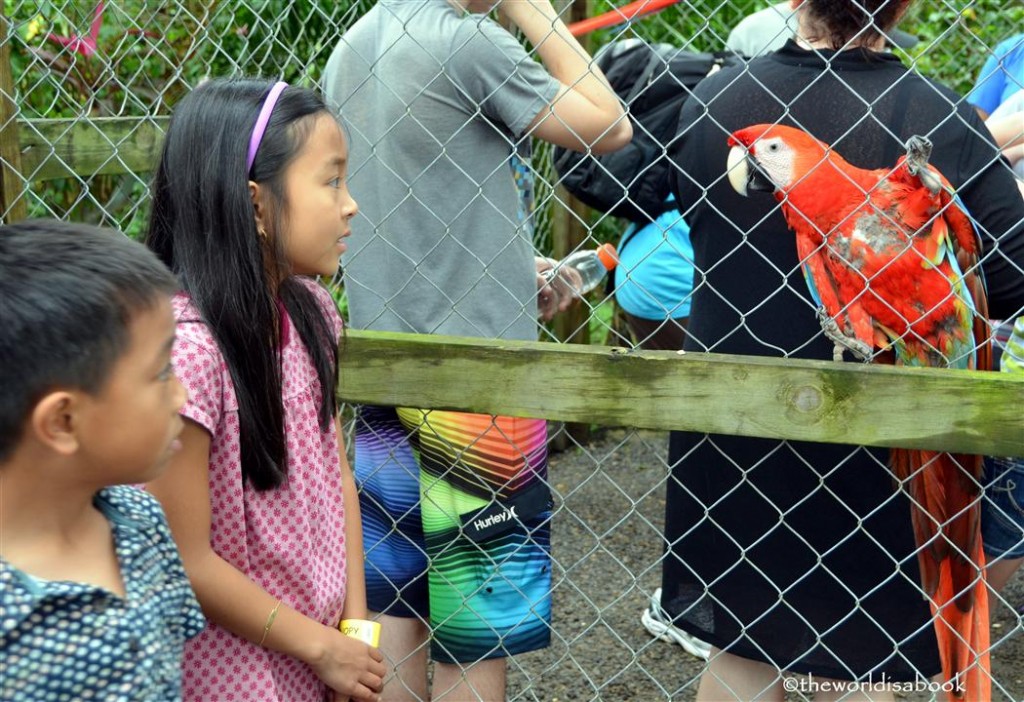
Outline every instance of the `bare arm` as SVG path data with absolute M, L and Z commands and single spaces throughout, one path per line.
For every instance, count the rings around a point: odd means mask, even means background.
M 214 552 L 210 542 L 211 515 L 208 472 L 209 466 L 210 435 L 201 426 L 187 419 L 180 439 L 183 445 L 164 474 L 148 485 L 148 489 L 162 504 L 193 588 L 207 618 L 228 631 L 257 644 L 262 640 L 268 617 L 279 601 Z M 385 670 L 380 652 L 306 616 L 285 605 L 281 605 L 263 645 L 307 663 L 329 687 L 359 700 L 376 700 Z
M 985 124 L 991 132 L 996 143 L 999 148 L 1005 150 L 1024 141 L 1024 118 L 1019 112 L 996 119 L 988 119 Z
M 338 417 L 336 424 L 338 439 L 343 501 L 345 512 L 347 587 L 343 618 L 354 619 L 365 619 L 368 613 L 366 596 L 364 562 L 364 554 L 361 521 L 361 514 L 355 480 L 347 458 L 341 421 Z
M 554 144 L 578 151 L 590 149 L 597 154 L 614 151 L 628 144 L 632 137 L 632 127 L 614 92 L 589 55 L 570 33 L 548 0 L 502 0 L 498 11 L 519 28 L 536 49 L 551 76 L 563 84 L 552 104 L 536 115 L 529 128 L 533 135 Z

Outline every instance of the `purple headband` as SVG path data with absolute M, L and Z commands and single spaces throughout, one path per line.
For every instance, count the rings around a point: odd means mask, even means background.
M 246 167 L 246 177 L 251 170 L 257 153 L 273 110 L 283 90 L 289 85 L 285 82 L 279 80 L 270 90 L 262 106 L 251 135 L 249 143 Z

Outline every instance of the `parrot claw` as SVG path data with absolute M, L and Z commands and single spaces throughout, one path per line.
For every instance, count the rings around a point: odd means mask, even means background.
M 837 322 L 822 308 L 818 308 L 817 313 L 824 335 L 834 343 L 833 354 L 833 361 L 842 362 L 844 350 L 848 350 L 855 356 L 864 361 L 870 360 L 872 349 L 867 345 L 855 338 L 844 333 L 840 328 Z
M 932 150 L 932 144 L 930 140 L 925 137 L 918 135 L 912 135 L 907 141 L 905 146 L 907 155 L 907 165 L 911 173 L 916 175 L 921 170 L 927 168 L 928 161 Z
M 933 197 L 937 195 L 941 189 L 941 181 L 929 167 L 928 162 L 933 146 L 931 141 L 924 136 L 913 135 L 906 141 L 906 164 L 907 170 L 911 175 L 916 176 L 931 193 Z

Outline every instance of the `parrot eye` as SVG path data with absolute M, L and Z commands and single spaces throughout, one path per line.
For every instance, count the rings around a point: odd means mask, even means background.
M 777 142 L 773 142 L 769 144 L 768 145 L 768 151 L 771 152 L 777 152 L 779 149 L 779 145 Z

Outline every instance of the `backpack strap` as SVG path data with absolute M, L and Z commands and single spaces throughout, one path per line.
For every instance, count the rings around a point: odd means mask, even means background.
M 659 64 L 665 66 L 665 60 L 661 54 L 655 49 L 651 49 L 652 54 L 647 63 L 643 71 L 636 80 L 625 99 L 627 106 L 631 105 L 635 98 L 638 97 L 642 90 L 648 86 L 651 78 Z

